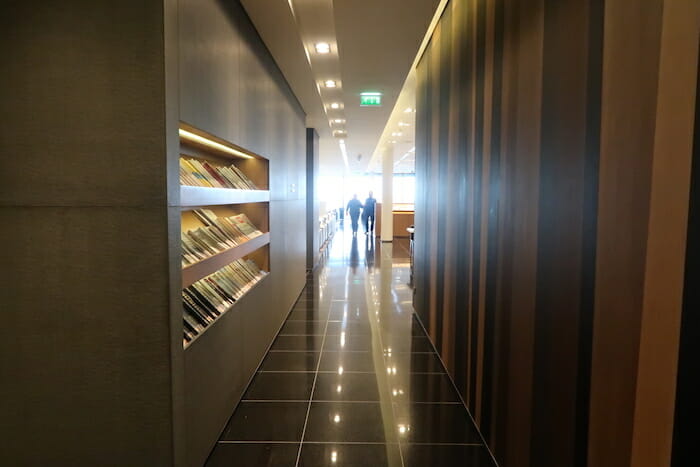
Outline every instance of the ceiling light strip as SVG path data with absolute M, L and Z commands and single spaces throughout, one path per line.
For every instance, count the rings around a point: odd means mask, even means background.
M 197 134 L 184 129 L 180 128 L 179 133 L 180 138 L 188 142 L 203 145 L 222 152 L 239 157 L 249 159 L 254 159 L 254 157 L 239 150 L 234 148 Z

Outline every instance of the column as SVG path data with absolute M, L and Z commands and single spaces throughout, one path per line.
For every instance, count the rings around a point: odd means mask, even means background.
M 382 187 L 383 189 L 381 211 L 381 242 L 391 242 L 393 239 L 393 179 L 394 157 L 394 144 L 389 144 L 382 150 Z

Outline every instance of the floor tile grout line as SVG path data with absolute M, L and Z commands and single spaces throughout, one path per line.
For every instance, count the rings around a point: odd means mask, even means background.
M 339 444 L 362 445 L 376 445 L 399 446 L 401 443 L 409 446 L 413 445 L 422 446 L 464 446 L 483 447 L 484 445 L 480 443 L 465 443 L 427 442 L 406 442 L 402 443 L 396 442 L 381 442 L 349 441 L 306 441 L 301 444 Z
M 315 373 L 315 371 L 293 370 L 262 370 L 255 373 Z M 414 375 L 445 375 L 448 373 L 436 372 L 410 372 L 407 374 Z M 343 372 L 346 374 L 375 374 L 375 372 L 347 370 L 346 370 Z M 332 370 L 321 370 L 317 373 L 324 374 L 331 374 L 336 372 Z
M 468 416 L 479 436 L 493 463 L 497 467 L 499 465 L 494 455 L 486 442 L 484 437 L 474 419 L 467 405 L 457 387 L 452 377 L 447 373 L 449 381 L 450 381 L 456 393 L 460 400 L 463 407 L 466 411 Z M 432 340 L 429 339 L 429 343 L 433 348 L 443 368 L 446 372 L 446 367 Z M 413 313 L 423 331 L 427 334 L 427 333 L 414 308 Z
M 322 358 L 323 352 L 323 347 L 325 343 L 329 321 L 327 316 L 321 344 L 321 348 L 319 352 L 317 364 L 308 404 L 307 411 L 302 432 L 298 451 L 296 460 L 295 467 L 299 466 L 305 435 L 309 419 L 313 398 Z M 330 312 L 330 305 L 329 310 Z
M 268 440 L 270 441 L 262 440 L 219 440 L 216 444 L 301 444 L 300 441 L 276 440 Z
M 324 350 L 327 352 L 334 352 L 357 353 L 371 353 L 370 351 L 360 350 L 341 350 L 331 349 L 309 350 L 295 350 L 275 349 L 271 349 L 268 353 L 295 353 L 318 352 Z M 434 355 L 436 352 L 404 352 L 408 354 Z M 306 336 L 309 337 L 317 337 L 315 336 Z
M 325 444 L 333 444 L 340 445 L 344 444 L 349 445 L 379 445 L 398 446 L 402 444 L 409 446 L 463 446 L 484 447 L 485 445 L 481 443 L 461 443 L 439 442 L 387 442 L 365 441 L 306 441 L 302 442 L 298 441 L 280 440 L 218 440 L 216 444 Z
M 245 388 L 242 394 L 242 398 L 245 395 L 251 386 L 254 379 L 261 371 L 260 370 L 263 366 L 265 361 L 269 354 L 270 349 L 285 323 L 286 323 L 289 314 L 287 314 L 287 317 L 280 327 L 278 329 L 273 340 L 269 345 L 266 350 L 262 359 L 258 364 L 255 370 L 245 386 Z M 242 400 L 239 400 L 235 405 L 232 413 L 228 420 L 227 425 L 235 415 Z M 303 288 L 296 300 L 298 301 L 300 296 L 304 292 Z M 212 452 L 209 452 L 208 459 L 212 454 Z M 221 437 L 223 433 L 220 433 L 218 437 Z M 222 440 L 220 438 L 217 442 Z
M 339 400 L 325 399 L 313 400 L 310 401 L 315 403 L 352 404 L 378 404 L 382 402 L 379 400 Z M 242 399 L 241 402 L 252 403 L 296 403 L 309 402 L 308 400 L 304 399 Z M 461 405 L 461 401 L 406 401 L 404 402 L 392 402 L 392 404 L 399 405 L 409 405 L 413 404 L 428 405 Z

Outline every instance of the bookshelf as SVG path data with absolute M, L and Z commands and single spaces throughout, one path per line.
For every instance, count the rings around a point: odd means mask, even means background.
M 204 206 L 237 204 L 246 203 L 269 202 L 270 198 L 269 191 L 265 190 L 248 190 L 186 186 L 180 186 L 181 207 L 193 208 Z
M 213 273 L 236 260 L 241 259 L 251 254 L 257 250 L 269 244 L 271 235 L 267 232 L 238 246 L 204 259 L 196 263 L 189 265 L 183 267 L 182 276 L 182 288 L 187 287 L 200 279 Z
M 181 121 L 179 130 L 180 142 L 180 199 L 183 260 L 182 276 L 183 300 L 183 345 L 185 349 L 200 341 L 221 317 L 233 310 L 242 298 L 257 287 L 270 271 L 269 248 L 270 241 L 269 216 L 269 161 L 264 157 Z M 212 285 L 212 278 L 223 276 L 230 278 L 234 286 L 229 291 L 219 287 L 212 287 L 219 295 L 201 293 L 201 299 L 193 303 L 189 296 L 185 301 L 186 292 Z M 251 261 L 263 272 L 258 276 L 253 277 L 240 274 L 225 274 Z M 201 318 L 201 325 L 197 332 L 192 332 L 192 318 Z M 206 298 L 221 298 L 228 298 L 217 306 L 214 301 Z M 205 184 L 211 186 L 192 186 L 195 184 Z

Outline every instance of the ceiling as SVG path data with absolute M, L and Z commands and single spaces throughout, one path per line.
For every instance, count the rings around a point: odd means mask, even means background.
M 409 75 L 427 32 L 443 0 L 241 0 L 245 8 L 307 114 L 307 126 L 316 128 L 320 137 L 321 173 L 380 171 L 381 165 L 378 161 L 378 143 L 394 145 L 395 172 L 413 172 L 413 113 L 404 110 L 413 107 L 415 82 Z M 382 93 L 382 107 L 360 107 L 360 94 L 366 91 Z M 330 44 L 330 52 L 326 54 L 317 53 L 315 46 L 319 41 Z M 326 80 L 335 80 L 336 88 L 325 87 Z M 339 104 L 337 110 L 330 107 L 334 103 Z

